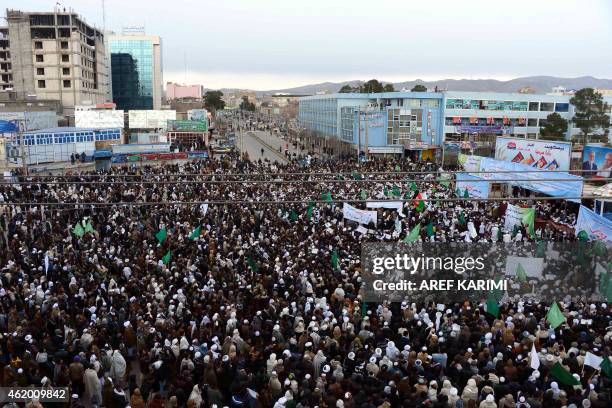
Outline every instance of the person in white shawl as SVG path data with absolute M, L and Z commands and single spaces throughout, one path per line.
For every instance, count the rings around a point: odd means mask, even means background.
M 314 370 L 315 378 L 318 378 L 320 374 L 322 364 L 326 361 L 326 358 L 322 350 L 318 350 L 316 355 L 315 355 L 313 363 L 314 367 Z
M 189 397 L 188 401 L 192 401 L 194 405 L 192 405 L 196 408 L 199 408 L 202 404 L 203 400 L 201 394 L 201 390 L 200 390 L 198 385 L 196 383 L 193 388 Z
M 99 407 L 102 403 L 101 383 L 100 382 L 96 370 L 92 368 L 87 368 L 84 373 L 85 395 L 90 401 L 92 407 Z
M 268 360 L 266 362 L 266 367 L 268 376 L 270 376 L 274 370 L 274 369 L 276 366 L 276 355 L 275 353 L 271 353 Z
M 126 362 L 124 358 L 118 350 L 114 350 L 112 357 L 111 374 L 111 378 L 116 382 L 125 378 L 126 372 L 126 366 L 127 368 Z
M 400 352 L 400 350 L 396 347 L 394 342 L 390 340 L 387 344 L 385 352 L 386 356 L 392 361 L 396 361 L 399 356 Z

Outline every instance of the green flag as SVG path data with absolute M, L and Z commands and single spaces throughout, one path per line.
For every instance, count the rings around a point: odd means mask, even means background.
M 553 377 L 554 377 L 562 383 L 569 386 L 580 385 L 580 381 L 575 378 L 571 373 L 564 369 L 558 361 L 552 368 L 550 372 Z
M 465 216 L 463 212 L 464 211 L 462 211 L 459 216 L 459 224 L 461 225 L 465 225 L 466 223 Z
M 367 314 L 367 307 L 366 302 L 363 302 L 361 305 L 361 316 L 362 318 L 366 316 Z
M 487 300 L 486 307 L 486 312 L 495 317 L 498 318 L 500 309 L 499 310 L 499 305 L 495 299 L 491 296 L 489 296 Z
M 545 241 L 543 240 L 541 240 L 537 242 L 536 257 L 540 258 L 544 258 L 546 253 L 547 245 Z
M 421 226 L 420 222 L 419 224 L 414 227 L 410 233 L 406 236 L 402 242 L 407 243 L 409 243 L 417 241 L 419 237 Z
M 588 233 L 584 230 L 581 230 L 577 235 L 578 240 L 582 242 L 587 242 L 589 239 Z
M 523 208 L 522 210 L 521 208 L 522 216 L 522 225 L 526 227 L 527 227 L 527 231 L 529 235 L 532 239 L 535 235 L 535 228 L 534 230 L 535 223 L 535 209 L 533 208 Z
M 360 192 L 360 196 L 361 200 L 367 200 L 367 194 L 363 188 Z
M 73 233 L 79 238 L 81 238 L 85 233 L 85 229 L 84 231 L 83 227 L 80 222 L 79 223 L 78 221 L 73 230 Z
M 394 184 L 393 190 L 392 192 L 393 196 L 397 197 L 401 197 L 401 191 L 399 187 L 395 185 Z
M 86 225 L 85 226 L 85 233 L 92 233 L 92 235 L 95 231 L 92 225 L 90 220 L 88 220 Z
M 292 208 L 290 215 L 290 219 L 293 223 L 294 222 L 298 220 L 298 215 Z
M 523 267 L 521 263 L 519 263 L 517 268 L 516 273 L 517 279 L 521 282 L 525 282 L 527 281 L 527 277 L 526 272 Z
M 597 256 L 605 256 L 607 252 L 607 248 L 605 244 L 600 240 L 596 240 L 594 246 L 594 250 Z
M 334 249 L 331 256 L 331 262 L 333 270 L 337 270 L 338 268 L 338 255 L 337 250 Z
M 419 199 L 418 205 L 417 203 L 416 211 L 420 213 L 424 211 L 425 209 L 425 205 L 424 201 L 420 200 Z
M 391 191 L 390 191 L 385 187 L 384 186 L 383 191 L 384 196 L 389 197 L 391 197 Z
M 326 202 L 332 202 L 332 195 L 330 191 L 322 193 L 322 200 Z
M 189 237 L 190 240 L 194 240 L 196 239 L 200 236 L 201 230 L 201 226 L 199 226 L 193 231 L 192 232 Z
M 550 309 L 546 315 L 546 319 L 553 328 L 556 328 L 560 325 L 566 321 L 566 319 L 559 308 L 559 307 L 556 302 L 553 302 Z
M 156 238 L 159 242 L 161 245 L 167 238 L 167 231 L 165 225 L 155 236 Z
M 447 173 L 442 173 L 440 177 L 440 179 L 439 183 L 443 186 L 447 188 L 450 186 L 450 175 Z
M 414 192 L 418 190 L 417 184 L 414 182 L 413 181 L 410 185 L 410 191 L 413 191 Z
M 608 378 L 612 379 L 612 362 L 610 361 L 610 357 L 605 357 L 600 366 L 601 369 Z
M 427 237 L 430 237 L 434 235 L 434 229 L 433 224 L 431 221 L 430 223 L 426 225 L 425 230 L 425 234 L 426 232 Z
M 467 199 L 468 198 L 470 198 L 469 193 L 467 187 L 464 191 L 463 197 Z
M 253 258 L 249 256 L 247 260 L 248 265 L 250 268 L 252 272 L 257 273 L 259 270 L 257 263 L 253 260 Z
M 395 166 L 395 171 L 398 172 L 402 171 L 401 170 L 401 167 L 398 165 Z
M 455 192 L 457 197 L 461 197 L 461 191 L 458 187 Z
M 313 214 L 314 206 L 312 202 L 308 204 L 307 215 L 308 220 L 312 220 L 313 216 Z
M 337 175 L 337 179 L 340 180 L 344 180 L 344 177 L 341 175 Z
M 170 262 L 171 258 L 171 252 L 169 249 L 168 252 L 162 257 L 162 261 L 164 264 L 164 265 L 168 266 Z
M 363 179 L 362 175 L 355 171 L 352 172 L 352 178 L 353 176 L 354 180 L 361 180 Z

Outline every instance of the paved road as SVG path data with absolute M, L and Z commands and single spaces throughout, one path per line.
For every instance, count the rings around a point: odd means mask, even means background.
M 267 146 L 268 141 L 266 139 L 266 132 L 254 131 L 256 132 L 242 132 L 236 143 L 239 150 L 244 149 L 252 160 L 267 159 L 273 162 L 276 161 L 280 163 L 285 163 L 287 162 L 282 153 Z M 264 154 L 262 157 L 261 151 L 262 147 L 264 150 Z

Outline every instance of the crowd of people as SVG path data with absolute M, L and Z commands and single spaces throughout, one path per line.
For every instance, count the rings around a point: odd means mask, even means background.
M 553 330 L 545 319 L 551 299 L 524 302 L 505 298 L 496 317 L 486 311 L 478 301 L 421 303 L 411 301 L 368 303 L 362 301 L 361 244 L 366 241 L 402 241 L 418 224 L 435 226 L 433 235 L 420 231 L 420 240 L 437 242 L 572 241 L 575 237 L 542 223 L 533 236 L 523 226 L 504 232 L 504 201 L 481 202 L 458 196 L 452 184 L 439 183 L 440 174 L 433 165 L 395 161 L 376 161 L 364 163 L 314 161 L 308 166 L 243 160 L 235 156 L 154 167 L 116 167 L 107 172 L 46 177 L 22 177 L 0 185 L 0 353 L 2 386 L 69 387 L 70 406 L 122 408 L 201 407 L 395 407 L 510 408 L 611 407 L 611 372 L 585 364 L 586 353 L 609 359 L 612 334 L 610 307 L 604 302 L 558 301 L 566 321 Z M 365 234 L 344 219 L 340 202 L 347 199 L 362 210 L 366 199 L 382 199 L 397 192 L 406 201 L 401 211 L 379 208 L 378 223 Z M 578 206 L 567 201 L 532 201 L 539 219 L 573 226 Z M 551 370 L 557 362 L 579 383 L 570 385 Z M 538 369 L 532 368 L 534 346 L 540 363 Z M 409 200 L 420 194 L 425 208 Z

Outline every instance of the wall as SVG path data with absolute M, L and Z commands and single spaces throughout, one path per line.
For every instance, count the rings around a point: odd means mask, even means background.
M 169 100 L 187 98 L 202 99 L 203 97 L 202 86 L 198 85 L 183 85 L 171 83 L 166 84 L 166 99 Z

